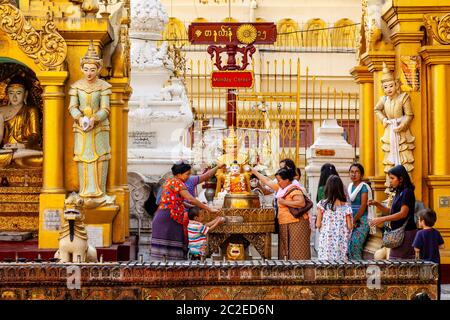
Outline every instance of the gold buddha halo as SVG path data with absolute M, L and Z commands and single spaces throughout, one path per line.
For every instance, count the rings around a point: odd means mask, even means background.
M 82 60 L 81 61 L 80 65 L 82 66 L 85 64 L 95 64 L 99 67 L 101 67 L 103 63 L 103 61 L 99 56 L 95 48 L 92 40 L 91 39 L 89 47 L 84 57 L 80 59 Z
M 381 80 L 382 83 L 390 81 L 395 81 L 395 78 L 387 66 L 385 62 L 383 62 L 383 69 L 382 73 Z

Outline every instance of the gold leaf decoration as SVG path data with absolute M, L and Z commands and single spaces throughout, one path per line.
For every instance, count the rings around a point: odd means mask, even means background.
M 438 16 L 424 15 L 424 23 L 427 30 L 429 36 L 431 37 L 439 43 L 443 45 L 450 45 L 450 13 L 440 17 Z
M 62 70 L 67 53 L 67 45 L 64 39 L 58 32 L 51 13 L 47 13 L 47 21 L 42 31 L 36 31 L 25 18 L 22 12 L 17 8 L 5 0 L 0 0 L 0 30 L 8 34 L 11 39 L 17 42 L 22 51 L 32 59 L 41 69 L 46 71 L 53 70 Z
M 256 40 L 257 36 L 257 30 L 253 25 L 249 24 L 243 24 L 238 28 L 237 33 L 237 37 L 239 41 L 240 42 L 244 44 L 251 44 Z

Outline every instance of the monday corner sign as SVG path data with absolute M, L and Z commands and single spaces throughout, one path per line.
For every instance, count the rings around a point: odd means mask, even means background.
M 216 49 L 218 45 L 223 45 L 227 46 L 227 53 L 235 55 L 238 50 L 236 46 L 240 45 L 253 46 L 253 44 L 273 44 L 276 40 L 277 34 L 276 25 L 272 22 L 251 23 L 217 22 L 201 22 L 199 23 L 192 23 L 189 27 L 189 41 L 195 45 L 203 45 L 207 44 Z M 252 71 L 240 70 L 225 70 L 213 71 L 211 75 L 211 88 L 252 88 L 254 84 L 254 75 Z
M 229 89 L 234 88 L 253 88 L 254 82 L 254 76 L 252 71 L 213 71 L 211 75 L 211 88 L 227 88 Z

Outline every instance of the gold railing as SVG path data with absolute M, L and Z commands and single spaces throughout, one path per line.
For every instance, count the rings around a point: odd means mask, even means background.
M 280 160 L 285 157 L 295 159 L 298 165 L 303 168 L 306 164 L 306 149 L 314 143 L 317 130 L 324 119 L 336 119 L 345 131 L 345 138 L 354 148 L 354 157 L 358 157 L 359 138 L 358 125 L 359 121 L 358 110 L 359 96 L 354 92 L 349 93 L 339 92 L 329 86 L 327 80 L 309 74 L 309 68 L 301 66 L 300 60 L 284 60 L 278 61 L 254 61 L 251 68 L 255 76 L 255 86 L 251 89 L 237 90 L 237 126 L 243 128 L 265 129 L 270 131 L 273 139 L 279 141 L 272 144 L 272 155 Z M 210 83 L 210 74 L 213 69 L 210 60 L 198 61 L 191 61 L 187 63 L 188 68 L 186 80 L 189 96 L 196 120 L 202 120 L 206 127 L 210 126 L 214 119 L 220 119 L 225 122 L 227 114 L 227 89 L 212 89 Z
M 299 23 L 291 19 L 283 19 L 277 22 L 277 32 L 278 34 L 276 43 L 272 45 L 259 45 L 258 48 L 261 52 L 265 51 L 288 52 L 355 52 L 358 40 L 358 24 L 348 19 L 342 19 L 334 23 L 327 23 L 320 19 L 312 19 L 305 23 Z M 163 40 L 169 41 L 178 45 L 184 45 L 182 50 L 189 51 L 206 51 L 207 46 L 197 45 L 190 45 L 188 39 L 188 29 L 190 22 L 182 21 L 176 18 L 171 17 L 165 27 L 163 34 Z M 206 20 L 201 21 L 206 22 Z

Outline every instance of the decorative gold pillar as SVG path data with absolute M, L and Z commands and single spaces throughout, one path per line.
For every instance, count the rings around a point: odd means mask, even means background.
M 123 99 L 128 86 L 128 78 L 112 78 L 108 81 L 112 86 L 110 123 L 111 127 L 111 134 L 110 138 L 111 148 L 111 157 L 108 176 L 107 190 L 108 194 L 112 194 L 116 195 L 116 204 L 120 205 L 120 210 L 113 222 L 113 243 L 124 243 L 127 233 L 129 200 L 127 192 L 124 188 L 125 184 L 123 170 L 126 170 L 127 164 L 126 158 L 127 152 L 127 143 L 125 139 L 124 126 L 124 122 L 127 122 L 127 118 L 124 120 L 124 108 L 126 104 Z
M 450 87 L 448 81 L 450 78 L 450 65 L 442 64 L 435 64 L 426 49 L 422 53 L 426 58 L 426 63 L 428 67 L 429 73 L 428 77 L 430 85 L 429 91 L 430 97 L 429 123 L 430 147 L 430 175 L 450 175 L 450 131 L 447 129 L 450 128 Z M 448 53 L 450 56 L 450 47 Z
M 429 207 L 433 208 L 437 214 L 437 221 L 435 226 L 441 233 L 446 244 L 450 242 L 450 223 L 448 219 L 450 212 L 450 208 L 449 204 L 450 198 L 450 126 L 450 84 L 448 80 L 450 77 L 450 45 L 438 45 L 423 46 L 420 52 L 426 66 L 426 82 L 429 86 L 422 89 L 428 95 L 427 104 L 427 112 L 428 120 L 427 125 L 428 133 L 428 173 L 425 179 L 428 187 Z M 450 264 L 450 248 L 447 248 L 441 251 L 441 263 L 446 264 Z
M 110 140 L 111 148 L 111 158 L 109 166 L 108 179 L 107 188 L 108 186 L 108 193 L 113 193 L 122 189 L 122 185 L 121 181 L 122 175 L 122 153 L 123 149 L 122 144 L 123 137 L 121 131 L 123 130 L 122 119 L 122 108 L 123 102 L 120 90 L 118 93 L 118 88 L 111 82 L 112 86 L 110 122 L 111 128 Z
M 39 248 L 58 248 L 58 230 L 46 230 L 45 223 L 47 213 L 52 212 L 59 212 L 62 217 L 64 206 L 65 193 L 64 182 L 64 138 L 64 113 L 65 109 L 64 100 L 64 84 L 69 74 L 64 71 L 54 72 L 52 71 L 38 72 L 37 76 L 44 89 L 43 98 L 44 103 L 43 118 L 43 151 L 44 155 L 43 164 L 43 183 L 42 192 L 40 196 L 39 217 Z
M 43 138 L 43 151 L 44 155 L 43 168 L 43 184 L 42 193 L 58 193 L 65 192 L 63 176 L 64 171 L 63 160 L 63 125 L 64 121 L 63 117 L 64 111 L 64 87 L 53 84 L 42 84 L 44 88 L 44 92 L 42 96 L 44 101 Z
M 450 92 L 449 94 L 450 65 L 440 65 L 432 65 L 430 69 L 431 73 L 430 77 L 431 81 L 431 107 L 430 118 L 432 134 L 431 141 L 431 174 L 436 175 L 450 175 L 450 132 L 448 129 L 450 125 Z M 450 49 L 448 54 L 450 55 Z
M 351 73 L 360 87 L 360 92 L 359 96 L 360 100 L 359 105 L 360 105 L 359 112 L 359 149 L 360 161 L 364 168 L 366 177 L 375 176 L 375 159 L 374 155 L 375 143 L 373 135 L 374 133 L 375 120 L 374 111 L 374 91 L 373 75 L 366 66 L 357 66 L 351 70 Z
M 122 116 L 123 120 L 122 124 L 123 126 L 122 132 L 123 136 L 122 144 L 124 151 L 122 154 L 122 175 L 121 179 L 122 183 L 122 188 L 124 191 L 125 199 L 124 204 L 124 208 L 125 216 L 124 214 L 125 230 L 125 237 L 129 237 L 129 225 L 130 221 L 129 212 L 129 198 L 128 175 L 128 121 L 128 117 L 129 109 L 128 105 L 129 99 L 132 93 L 132 90 L 130 86 L 126 86 L 123 98 Z

